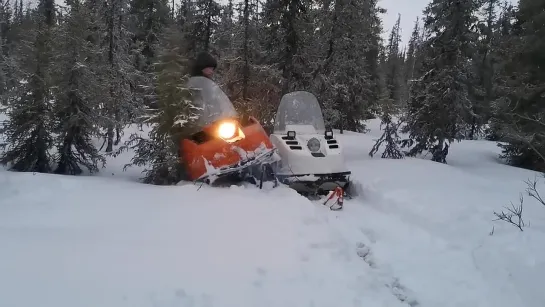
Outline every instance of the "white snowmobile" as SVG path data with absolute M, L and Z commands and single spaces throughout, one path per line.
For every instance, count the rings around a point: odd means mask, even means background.
M 326 129 L 321 109 L 317 98 L 311 93 L 304 91 L 295 91 L 283 96 L 278 108 L 274 124 L 274 130 L 270 137 L 272 143 L 276 147 L 281 158 L 276 167 L 276 176 L 280 182 L 289 186 L 305 196 L 327 195 L 333 192 L 338 193 L 338 187 L 344 191 L 348 188 L 351 171 L 346 167 L 340 143 L 335 139 L 332 129 Z

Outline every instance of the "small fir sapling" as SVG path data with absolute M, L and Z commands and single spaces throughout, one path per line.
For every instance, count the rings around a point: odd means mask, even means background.
M 182 36 L 176 26 L 171 25 L 162 38 L 164 48 L 158 51 L 158 61 L 153 65 L 155 69 L 154 76 L 154 96 L 155 108 L 147 110 L 146 114 L 140 118 L 142 124 L 146 124 L 151 127 L 148 138 L 135 134 L 131 135 L 126 144 L 116 151 L 115 155 L 126 149 L 130 148 L 135 150 L 135 155 L 125 167 L 134 166 L 151 166 L 144 170 L 143 182 L 152 184 L 165 185 L 176 183 L 184 178 L 184 170 L 178 153 L 180 137 L 190 128 L 197 116 L 197 109 L 192 103 L 190 90 L 182 86 L 187 83 L 187 61 L 179 52 L 182 47 Z

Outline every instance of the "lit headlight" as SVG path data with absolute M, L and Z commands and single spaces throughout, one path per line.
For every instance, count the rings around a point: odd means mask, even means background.
M 219 136 L 224 139 L 228 139 L 233 138 L 236 132 L 236 130 L 237 126 L 232 122 L 224 122 L 219 125 L 218 132 Z
M 308 141 L 307 146 L 311 152 L 315 152 L 319 151 L 320 147 L 320 143 L 318 139 L 314 138 L 313 138 Z

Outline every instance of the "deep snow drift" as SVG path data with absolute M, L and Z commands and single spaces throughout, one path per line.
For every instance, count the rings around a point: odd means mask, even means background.
M 493 213 L 517 198 L 525 187 L 524 180 L 534 178 L 536 173 L 503 165 L 496 158 L 499 151 L 494 142 L 466 141 L 452 145 L 447 166 L 422 159 L 388 160 L 368 157 L 367 153 L 380 133 L 377 122 L 371 121 L 369 134 L 347 133 L 339 137 L 360 192 L 356 198 L 346 201 L 344 211 L 334 212 L 283 187 L 272 190 L 260 190 L 250 187 L 213 188 L 188 184 L 171 187 L 158 187 L 135 182 L 141 170 L 132 168 L 125 172 L 121 170 L 132 154 L 127 153 L 115 159 L 98 175 L 76 177 L 0 171 L 0 306 L 21 307 L 49 306 L 130 307 L 249 306 L 431 306 L 545 307 L 545 294 L 540 288 L 545 266 L 545 207 L 526 196 L 523 216 L 530 225 L 522 232 L 504 222 L 493 222 Z

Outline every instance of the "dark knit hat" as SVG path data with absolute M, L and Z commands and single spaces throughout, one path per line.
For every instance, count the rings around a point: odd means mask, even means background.
M 202 52 L 197 55 L 197 56 L 193 63 L 192 68 L 192 76 L 202 76 L 202 70 L 208 67 L 211 67 L 215 69 L 217 68 L 217 62 L 215 58 L 213 56 L 206 52 Z

